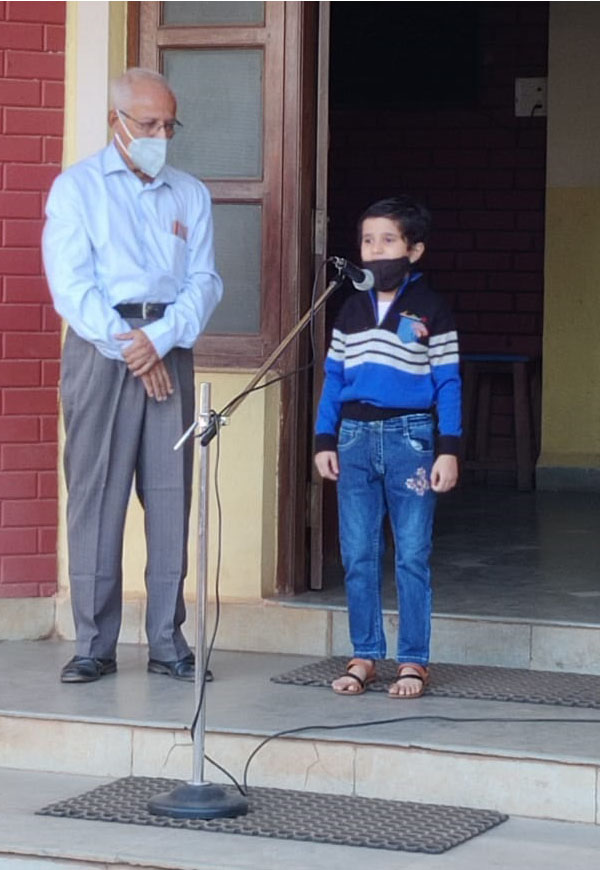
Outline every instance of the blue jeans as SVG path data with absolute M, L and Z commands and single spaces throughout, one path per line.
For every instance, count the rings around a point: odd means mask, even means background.
M 435 497 L 430 485 L 430 474 L 434 459 L 434 430 L 431 416 L 423 412 L 382 421 L 366 422 L 344 419 L 341 424 L 338 441 L 339 474 L 338 491 L 340 538 L 349 614 L 350 635 L 356 657 L 381 660 L 386 654 L 386 642 L 383 627 L 381 595 L 384 547 L 384 518 L 389 514 L 395 545 L 395 569 L 399 614 L 397 661 L 427 664 L 429 660 L 431 609 L 430 560 Z

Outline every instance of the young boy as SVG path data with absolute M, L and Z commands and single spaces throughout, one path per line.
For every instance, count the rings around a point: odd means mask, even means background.
M 321 476 L 337 482 L 341 549 L 354 654 L 345 674 L 331 684 L 338 694 L 359 695 L 376 676 L 375 662 L 386 657 L 386 642 L 383 629 L 381 595 L 385 515 L 389 514 L 395 545 L 395 571 L 399 612 L 397 675 L 388 692 L 391 698 L 416 698 L 422 694 L 428 681 L 431 600 L 429 560 L 436 493 L 452 490 L 458 479 L 457 457 L 461 430 L 461 403 L 457 336 L 451 314 L 441 298 L 428 288 L 423 276 L 413 269 L 424 252 L 431 219 L 428 210 L 406 195 L 375 202 L 361 217 L 358 228 L 362 262 L 375 276 L 374 290 L 354 293 L 344 305 L 337 318 L 325 364 L 325 380 L 317 417 L 315 464 Z M 434 455 L 435 444 L 434 419 L 437 423 L 437 459 Z

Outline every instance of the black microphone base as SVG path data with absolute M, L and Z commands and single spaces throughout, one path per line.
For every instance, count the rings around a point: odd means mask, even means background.
M 218 785 L 207 783 L 196 785 L 188 783 L 176 786 L 172 791 L 158 794 L 148 802 L 148 809 L 152 814 L 179 819 L 208 819 L 237 817 L 248 813 L 248 800 L 240 794 L 229 794 Z

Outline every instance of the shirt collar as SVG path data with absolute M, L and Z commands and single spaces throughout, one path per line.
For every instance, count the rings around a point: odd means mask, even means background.
M 120 172 L 126 172 L 134 174 L 126 164 L 113 139 L 111 143 L 105 148 L 102 154 L 102 166 L 104 175 L 108 175 Z M 144 189 L 156 188 L 164 184 L 170 187 L 172 186 L 169 177 L 169 167 L 166 165 L 152 181 L 144 185 Z

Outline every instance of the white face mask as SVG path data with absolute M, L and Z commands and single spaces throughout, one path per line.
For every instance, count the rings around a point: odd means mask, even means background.
M 118 117 L 131 140 L 129 147 L 125 146 L 118 133 L 114 134 L 116 139 L 135 165 L 145 174 L 152 178 L 157 176 L 166 163 L 168 139 L 160 137 L 150 137 L 134 138 L 128 129 L 119 110 L 117 110 Z

